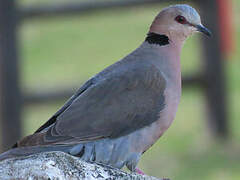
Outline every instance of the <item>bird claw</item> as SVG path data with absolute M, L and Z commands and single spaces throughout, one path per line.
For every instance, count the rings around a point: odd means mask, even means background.
M 143 171 L 138 168 L 136 168 L 136 173 L 141 175 L 145 175 Z

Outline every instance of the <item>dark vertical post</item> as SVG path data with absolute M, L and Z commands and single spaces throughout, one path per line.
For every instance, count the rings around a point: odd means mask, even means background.
M 200 8 L 201 16 L 204 24 L 211 30 L 213 34 L 212 38 L 203 38 L 203 54 L 205 59 L 204 66 L 204 71 L 206 83 L 205 91 L 207 103 L 207 108 L 209 115 L 209 124 L 212 129 L 214 134 L 221 137 L 227 137 L 228 133 L 228 128 L 226 110 L 226 95 L 225 88 L 224 63 L 224 59 L 223 54 L 220 48 L 220 44 L 221 42 L 220 38 L 218 12 L 217 4 L 217 0 L 202 0 L 198 1 Z
M 20 121 L 21 113 L 21 96 L 19 84 L 19 78 L 17 50 L 16 35 L 17 16 L 16 12 L 15 1 L 13 0 L 0 0 L 0 124 L 0 128 L 1 134 L 0 138 L 1 144 L 1 151 L 5 150 L 15 142 L 20 137 L 21 133 L 21 125 Z

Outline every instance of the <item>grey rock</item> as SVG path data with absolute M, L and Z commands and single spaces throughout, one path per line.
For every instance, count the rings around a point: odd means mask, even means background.
M 0 180 L 22 180 L 20 179 L 28 180 L 75 180 L 79 179 L 84 180 L 116 180 L 120 179 L 145 180 L 161 180 L 156 178 L 144 175 L 140 175 L 135 173 L 128 173 L 118 169 L 114 168 L 93 163 L 89 163 L 82 160 L 76 157 L 67 154 L 63 152 L 54 152 L 46 152 L 23 157 L 19 157 L 7 159 L 0 162 Z

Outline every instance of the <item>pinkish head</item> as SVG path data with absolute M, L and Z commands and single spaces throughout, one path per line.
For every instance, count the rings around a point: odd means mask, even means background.
M 182 42 L 189 36 L 193 33 L 196 32 L 201 32 L 209 36 L 211 35 L 210 31 L 201 24 L 201 20 L 200 17 L 198 13 L 195 9 L 188 5 L 174 5 L 168 7 L 164 9 L 157 15 L 150 28 L 149 32 L 166 35 L 172 41 L 178 41 Z

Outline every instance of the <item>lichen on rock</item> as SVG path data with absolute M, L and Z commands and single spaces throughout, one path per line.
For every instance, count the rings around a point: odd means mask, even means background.
M 144 175 L 140 175 L 135 173 L 128 173 L 121 170 L 106 166 L 104 166 L 94 163 L 90 163 L 83 161 L 79 158 L 70 155 L 62 152 L 46 152 L 23 157 L 18 157 L 4 160 L 0 162 L 0 180 L 19 180 L 23 179 L 30 180 L 80 180 L 118 180 L 122 179 L 143 180 L 161 180 L 156 178 Z

